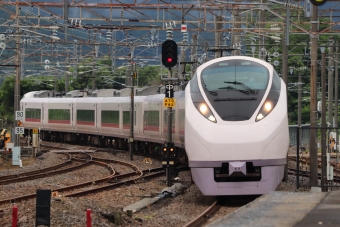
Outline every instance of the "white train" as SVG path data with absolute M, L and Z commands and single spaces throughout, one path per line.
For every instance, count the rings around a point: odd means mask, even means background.
M 253 58 L 238 56 L 240 57 L 224 57 L 207 62 L 198 68 L 196 74 L 187 86 L 185 91 L 175 93 L 176 105 L 173 109 L 172 139 L 178 149 L 180 162 L 188 162 L 192 172 L 193 179 L 203 194 L 208 195 L 227 195 L 262 194 L 275 189 L 282 179 L 284 167 L 289 142 L 286 97 L 286 87 L 271 65 L 263 61 Z M 118 148 L 127 148 L 130 131 L 130 97 L 43 98 L 34 97 L 35 91 L 25 95 L 21 101 L 21 109 L 25 115 L 23 122 L 25 129 L 40 128 L 41 138 L 46 140 L 104 146 L 109 146 L 114 139 Z M 140 151 L 161 154 L 161 146 L 167 138 L 167 109 L 163 105 L 163 94 L 144 96 L 135 96 L 134 105 L 134 128 L 135 150 Z
M 277 74 L 273 66 L 261 60 L 242 56 L 225 57 L 212 60 L 198 67 L 196 73 L 186 88 L 185 101 L 185 147 L 194 181 L 204 195 L 231 195 L 262 194 L 275 190 L 283 177 L 289 143 L 286 91 L 286 85 Z
M 31 92 L 24 95 L 20 103 L 21 109 L 24 113 L 23 125 L 27 130 L 39 127 L 42 140 L 85 144 L 103 146 L 107 147 L 114 141 L 117 148 L 126 149 L 128 145 L 128 139 L 130 135 L 130 110 L 131 102 L 130 97 L 93 97 L 71 98 L 61 98 L 53 97 L 39 98 L 35 97 L 40 92 Z M 134 101 L 134 140 L 135 150 L 150 153 L 161 153 L 161 146 L 167 137 L 167 108 L 163 107 L 164 94 L 156 94 L 158 95 L 140 96 L 135 96 Z M 176 105 L 172 110 L 173 117 L 172 132 L 172 139 L 180 155 L 181 162 L 186 162 L 186 156 L 184 150 L 184 91 L 179 92 L 175 92 Z

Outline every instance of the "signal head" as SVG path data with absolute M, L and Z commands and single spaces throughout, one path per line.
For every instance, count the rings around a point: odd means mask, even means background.
M 315 6 L 320 6 L 326 3 L 326 0 L 310 0 L 311 3 Z
M 162 45 L 162 63 L 165 67 L 169 68 L 174 67 L 177 63 L 177 44 L 175 41 L 171 40 L 166 40 Z

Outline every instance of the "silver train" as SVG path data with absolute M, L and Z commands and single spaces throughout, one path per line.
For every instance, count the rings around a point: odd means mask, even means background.
M 208 195 L 227 195 L 262 194 L 275 189 L 282 179 L 284 166 L 289 143 L 285 84 L 280 79 L 271 65 L 263 61 L 247 57 L 224 57 L 207 62 L 199 67 L 195 75 L 187 86 L 185 91 L 175 93 L 176 104 L 173 109 L 172 128 L 172 139 L 178 150 L 178 157 L 180 162 L 189 164 L 192 172 L 193 179 L 203 194 Z M 20 103 L 21 109 L 25 114 L 23 124 L 26 129 L 39 128 L 42 140 L 76 143 L 103 146 L 111 146 L 114 140 L 117 147 L 122 149 L 127 148 L 130 131 L 130 97 L 40 98 L 33 97 L 36 92 L 30 92 L 23 97 Z M 161 154 L 161 146 L 167 138 L 167 109 L 163 105 L 164 94 L 143 96 L 135 96 L 134 105 L 134 128 L 135 150 L 146 153 L 152 153 Z
M 31 92 L 24 95 L 20 103 L 21 109 L 24 113 L 23 126 L 27 129 L 39 128 L 41 140 L 74 143 L 109 147 L 113 145 L 118 148 L 125 149 L 128 147 L 128 139 L 130 135 L 130 108 L 131 106 L 130 97 L 93 97 L 71 98 L 60 98 L 53 97 L 47 98 L 40 98 L 34 97 L 37 92 Z M 134 142 L 135 150 L 140 152 L 161 154 L 161 146 L 167 137 L 167 108 L 163 106 L 164 94 L 156 94 L 158 95 L 140 96 L 135 96 L 134 101 Z M 187 162 L 184 150 L 184 122 L 185 118 L 184 103 L 184 91 L 179 92 L 175 92 L 176 105 L 172 110 L 172 138 L 175 145 L 178 149 L 180 162 Z

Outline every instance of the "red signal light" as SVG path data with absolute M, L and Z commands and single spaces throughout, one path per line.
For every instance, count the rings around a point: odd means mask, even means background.
M 167 60 L 168 63 L 170 63 L 174 60 L 170 57 L 168 57 Z

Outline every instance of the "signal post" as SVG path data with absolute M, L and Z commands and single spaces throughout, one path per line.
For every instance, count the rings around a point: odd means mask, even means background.
M 167 107 L 167 115 L 168 113 L 167 122 L 167 138 L 162 147 L 163 154 L 163 158 L 162 163 L 166 170 L 166 176 L 167 186 L 170 187 L 172 183 L 171 180 L 172 175 L 176 172 L 174 168 L 176 163 L 177 155 L 175 147 L 172 141 L 172 109 L 175 105 L 174 92 L 174 85 L 169 82 L 164 86 L 166 89 L 164 101 L 164 107 Z M 175 41 L 171 40 L 166 40 L 162 45 L 162 63 L 165 67 L 169 68 L 169 81 L 171 80 L 171 68 L 177 64 L 177 45 Z

